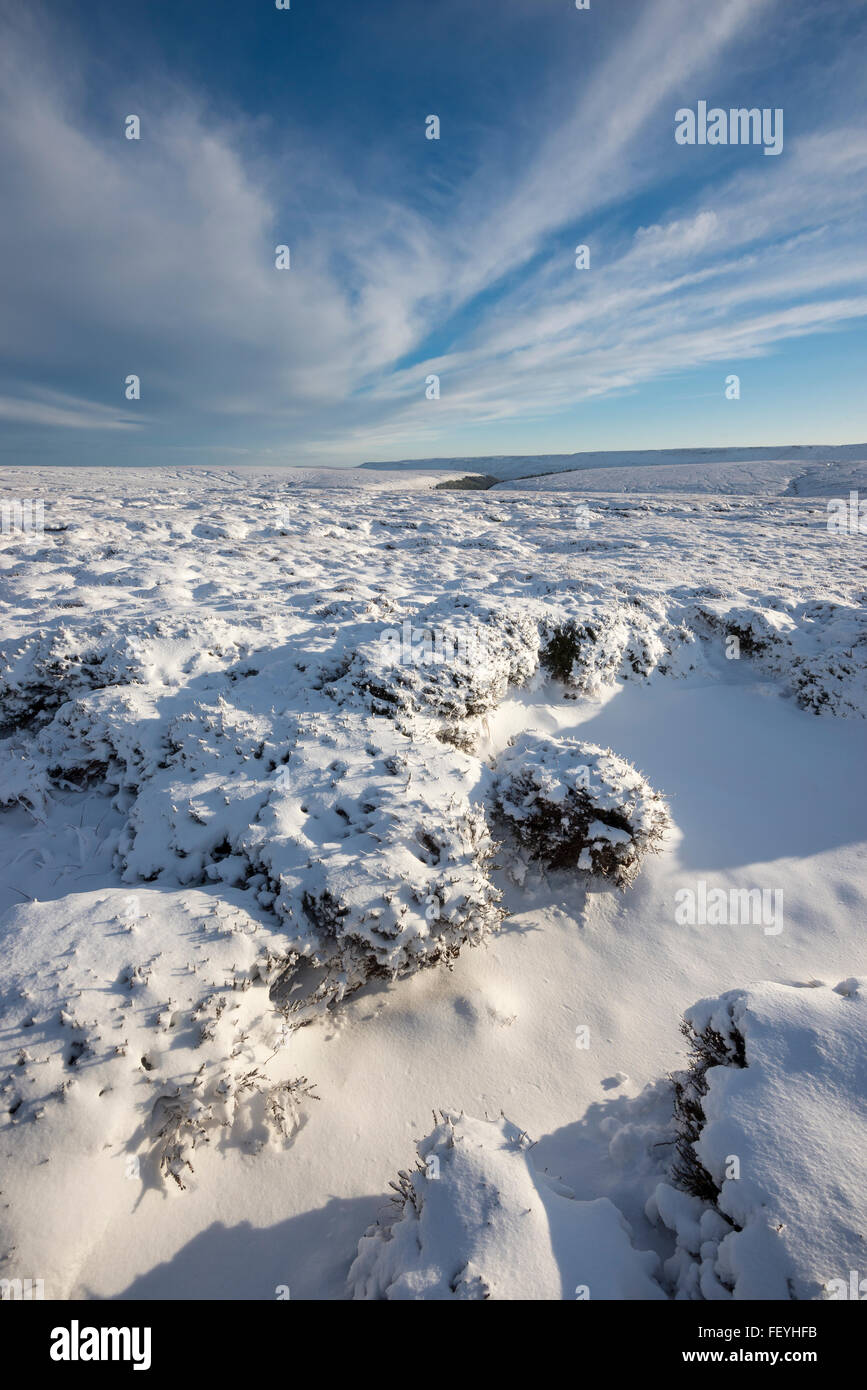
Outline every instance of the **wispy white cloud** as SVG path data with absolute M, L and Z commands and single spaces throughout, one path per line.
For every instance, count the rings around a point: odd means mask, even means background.
M 62 393 L 35 390 L 31 397 L 13 397 L 0 395 L 0 420 L 66 429 L 95 430 L 134 430 L 142 428 L 143 421 L 93 402 L 72 397 Z
M 374 188 L 290 125 L 277 143 L 238 113 L 215 114 L 198 93 L 156 77 L 142 107 L 142 141 L 124 140 L 121 113 L 112 128 L 97 128 L 86 112 L 86 65 L 53 48 L 44 27 L 3 8 L 6 41 L 0 61 L 0 174 L 11 212 L 0 221 L 0 262 L 10 270 L 0 291 L 0 362 L 7 364 L 0 419 L 14 424 L 149 433 L 182 449 L 195 437 L 227 449 L 287 447 L 287 456 L 347 461 L 387 448 L 415 451 L 448 423 L 538 417 L 696 365 L 764 354 L 796 336 L 825 332 L 867 314 L 863 226 L 867 139 L 855 123 L 787 128 L 784 158 L 729 165 L 727 178 L 696 194 L 673 136 L 674 109 L 717 74 L 733 44 L 754 35 L 774 0 L 723 0 L 709 8 L 687 0 L 648 0 L 635 23 L 568 94 L 557 92 L 543 111 L 503 108 L 518 124 L 512 149 L 502 135 L 476 150 L 476 169 L 428 209 Z M 658 221 L 624 230 L 617 205 L 640 194 L 653 195 L 668 211 Z M 576 271 L 571 261 L 577 226 L 592 249 L 591 271 Z M 433 371 L 443 378 L 442 411 L 424 400 L 424 378 Z M 123 380 L 131 371 L 142 377 L 141 407 L 123 401 Z M 292 244 L 293 270 L 274 269 L 274 246 Z

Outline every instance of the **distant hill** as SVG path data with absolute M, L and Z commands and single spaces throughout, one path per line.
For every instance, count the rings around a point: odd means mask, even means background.
M 496 482 L 496 491 L 567 491 L 591 495 L 597 493 L 662 493 L 807 497 L 847 497 L 851 490 L 867 491 L 867 461 L 762 461 L 726 463 L 695 461 L 681 465 L 660 464 L 572 470 Z
M 527 456 L 487 456 L 417 459 L 387 462 L 365 462 L 359 467 L 382 472 L 393 470 L 435 470 L 484 474 L 504 482 L 566 472 L 625 469 L 664 465 L 669 475 L 669 487 L 680 488 L 671 470 L 683 467 L 696 478 L 697 472 L 704 474 L 704 482 L 711 482 L 703 470 L 719 466 L 747 464 L 772 464 L 777 469 L 786 464 L 808 465 L 867 461 L 867 443 L 842 445 L 791 445 L 724 448 L 691 448 L 664 450 L 603 451 Z M 728 470 L 727 490 L 737 491 L 736 481 Z M 747 491 L 755 491 L 756 478 L 750 472 Z M 790 471 L 793 477 L 802 471 L 798 466 Z

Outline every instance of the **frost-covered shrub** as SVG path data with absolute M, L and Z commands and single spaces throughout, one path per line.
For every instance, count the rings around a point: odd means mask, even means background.
M 106 786 L 121 793 L 126 821 L 118 840 L 117 859 L 125 879 L 199 884 L 217 880 L 234 884 L 245 882 L 251 865 L 236 844 L 267 798 L 297 728 L 295 716 L 273 706 L 289 684 L 285 660 L 261 675 L 247 663 L 199 682 L 195 696 L 140 685 L 114 686 L 68 701 L 36 736 L 32 746 L 56 782 L 80 785 L 87 768 L 101 765 Z M 293 672 L 297 684 L 304 680 L 303 673 Z
M 609 750 L 569 737 L 526 733 L 515 741 L 497 761 L 494 797 L 496 816 L 506 825 L 528 858 L 554 870 L 574 868 L 610 879 L 623 888 L 634 880 L 646 852 L 657 849 L 670 822 L 666 803 L 638 771 Z
M 660 1183 L 647 1205 L 647 1215 L 675 1232 L 676 1250 L 666 1265 L 666 1277 L 675 1296 L 688 1298 L 803 1299 L 850 1297 L 850 1271 L 863 1268 L 863 1234 L 867 1220 L 867 1121 L 862 1100 L 867 1056 L 867 989 L 863 980 L 847 979 L 832 989 L 818 982 L 801 986 L 765 983 L 700 1002 L 685 1015 L 692 1046 L 691 1068 L 675 1077 L 675 1121 L 679 1137 L 669 1183 Z
M 35 761 L 30 752 L 10 745 L 5 749 L 5 764 L 2 783 L 0 783 L 0 806 L 22 805 L 38 818 L 42 815 L 51 792 L 51 782 L 46 767 Z
M 802 708 L 816 714 L 867 717 L 867 612 L 862 608 L 826 603 L 809 603 L 798 614 L 802 632 L 812 635 L 814 650 L 795 655 L 788 673 L 797 704 Z
M 588 624 L 581 624 L 573 619 L 557 624 L 547 632 L 545 644 L 542 650 L 540 660 L 543 667 L 555 678 L 565 683 L 572 682 L 573 673 L 581 659 L 583 650 L 588 643 L 593 644 L 596 640 L 596 631 Z
M 80 631 L 64 627 L 48 634 L 39 632 L 15 645 L 11 644 L 0 654 L 0 734 L 6 735 L 17 729 L 37 727 L 48 722 L 64 702 L 86 692 L 116 682 L 128 682 L 140 678 L 134 643 L 126 635 L 101 631 Z
M 294 938 L 294 958 L 276 994 L 289 1009 L 338 1000 L 372 977 L 391 978 L 407 975 L 422 967 L 452 961 L 464 945 L 477 945 L 500 921 L 499 895 L 486 874 L 494 848 L 483 810 L 467 800 L 476 769 L 471 760 L 458 751 L 415 741 L 384 720 L 346 713 L 339 717 L 310 716 L 301 721 L 297 739 L 254 826 L 241 839 L 241 848 L 267 877 L 274 910 Z
M 250 859 L 241 844 L 275 786 L 275 777 L 298 726 L 294 718 L 253 713 L 213 697 L 167 722 L 159 749 L 129 750 L 124 762 L 138 780 L 125 828 L 118 840 L 118 856 L 127 881 L 167 876 L 183 883 L 218 881 L 238 885 L 247 883 L 252 873 Z
M 867 613 L 864 608 L 824 601 L 810 601 L 798 604 L 790 602 L 776 606 L 740 605 L 724 602 L 687 605 L 685 620 L 703 639 L 753 662 L 767 677 L 777 680 L 801 708 L 812 713 L 849 717 L 867 717 Z
M 248 890 L 291 936 L 294 949 L 283 957 L 282 1001 L 328 1003 L 353 990 L 373 975 L 388 978 L 410 973 L 420 966 L 453 960 L 464 943 L 478 943 L 502 916 L 486 870 L 493 848 L 483 809 L 471 805 L 467 795 L 478 779 L 479 765 L 410 721 L 411 733 L 400 732 L 393 721 L 329 705 L 320 715 L 299 714 L 282 704 L 290 681 L 303 688 L 305 673 L 264 653 L 234 682 L 208 676 L 196 701 L 167 699 L 168 715 L 141 686 L 103 690 L 67 703 L 38 740 L 57 776 L 101 758 L 123 802 L 125 824 L 118 838 L 117 858 L 125 881 L 196 885 L 220 882 Z
M 140 633 L 76 632 L 63 628 L 48 636 L 43 633 L 20 643 L 13 654 L 10 647 L 0 666 L 0 723 L 7 734 L 20 727 L 26 749 L 59 785 L 83 786 L 98 778 L 111 788 L 137 788 L 160 768 L 168 767 L 183 738 L 175 734 L 200 720 L 205 725 L 212 705 L 215 717 L 221 714 L 225 697 L 245 678 L 251 665 L 221 619 L 207 615 L 193 625 L 186 617 L 176 622 L 154 621 Z M 181 664 L 190 686 L 183 692 L 173 680 L 164 684 L 162 671 Z M 293 688 L 285 673 L 287 659 L 278 654 L 271 660 L 281 678 L 281 694 Z M 254 703 L 274 697 L 266 682 L 252 694 Z M 207 737 L 200 737 L 201 762 L 207 762 Z M 295 686 L 305 678 L 295 669 Z M 254 717 L 242 710 L 240 720 Z M 225 743 L 216 751 L 225 754 Z
M 675 1150 L 676 1156 L 671 1169 L 671 1176 L 676 1185 L 689 1194 L 716 1202 L 720 1188 L 698 1158 L 695 1147 L 706 1120 L 702 1102 L 708 1090 L 708 1070 L 712 1067 L 723 1065 L 745 1066 L 744 1039 L 732 1023 L 725 1036 L 707 1019 L 699 1032 L 689 1019 L 685 1019 L 680 1030 L 689 1043 L 690 1067 L 672 1075 L 676 1132 Z
M 726 657 L 738 657 L 757 667 L 765 677 L 779 681 L 800 707 L 815 713 L 867 717 L 867 615 L 863 608 L 824 601 L 793 602 L 769 597 L 759 604 L 706 587 L 682 603 L 655 597 L 591 599 L 572 608 L 562 602 L 553 604 L 554 613 L 541 619 L 540 663 L 543 670 L 577 693 L 591 696 L 621 680 L 649 678 L 653 673 L 677 677 L 699 669 L 719 672 Z
M 372 640 L 361 643 L 343 671 L 337 671 L 327 685 L 328 692 L 342 704 L 359 704 L 376 714 L 399 720 L 418 713 L 451 721 L 463 721 L 488 712 L 503 700 L 509 685 L 524 685 L 538 665 L 538 625 L 529 615 L 499 610 L 474 610 L 458 607 L 418 613 L 398 624 L 384 626 Z
M 506 1118 L 484 1121 L 446 1113 L 430 1135 L 419 1143 L 416 1169 L 399 1173 L 394 1189 L 393 1210 L 363 1235 L 349 1275 L 349 1289 L 355 1299 L 423 1300 L 546 1299 L 659 1299 L 665 1296 L 653 1277 L 659 1263 L 655 1253 L 635 1251 L 628 1222 L 607 1198 L 579 1202 L 565 1185 L 534 1168 L 528 1136 Z
M 662 603 L 636 599 L 630 602 L 606 601 L 583 605 L 577 612 L 543 622 L 539 663 L 550 675 L 582 694 L 592 694 L 618 680 L 646 679 L 657 669 L 663 674 L 689 669 L 696 663 L 695 638 L 686 626 L 669 621 Z
M 792 646 L 790 635 L 795 626 L 789 614 L 768 608 L 727 604 L 720 604 L 714 607 L 709 605 L 694 605 L 690 613 L 690 620 L 696 631 L 702 636 L 726 645 L 737 657 L 763 661 L 770 657 L 779 662 L 785 660 L 786 649 Z
M 212 1136 L 220 1130 L 231 1129 L 236 1120 L 239 1104 L 251 1097 L 259 1098 L 265 1128 L 283 1141 L 289 1141 L 301 1125 L 305 1100 L 320 1100 L 305 1076 L 277 1082 L 268 1078 L 257 1066 L 237 1076 L 224 1072 L 211 1086 L 202 1086 L 200 1078 L 156 1099 L 152 1113 L 155 1157 L 160 1174 L 184 1191 L 186 1172 L 194 1173 L 192 1157 L 198 1147 L 209 1144 Z

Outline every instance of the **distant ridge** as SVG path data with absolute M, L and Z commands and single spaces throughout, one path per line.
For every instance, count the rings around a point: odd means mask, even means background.
M 363 463 L 360 468 L 382 471 L 397 470 L 443 470 L 485 474 L 504 481 L 556 473 L 618 467 L 636 467 L 657 465 L 730 464 L 759 462 L 838 463 L 867 460 L 867 442 L 842 445 L 790 445 L 723 448 L 690 448 L 659 450 L 599 451 L 564 454 L 435 458 Z

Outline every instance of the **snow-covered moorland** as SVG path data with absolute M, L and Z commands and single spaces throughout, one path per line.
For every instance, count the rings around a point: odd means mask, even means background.
M 581 495 L 575 486 L 441 492 L 444 475 L 242 470 L 4 470 L 3 495 L 45 499 L 45 532 L 2 534 L 0 909 L 1 1278 L 44 1280 L 46 1297 L 375 1298 L 842 1298 L 862 1279 L 865 1194 L 867 808 L 860 771 L 867 753 L 867 565 L 863 536 L 828 530 L 826 496 L 633 492 Z M 846 497 L 857 467 L 847 461 L 839 495 Z M 678 913 L 685 893 L 701 910 Z

